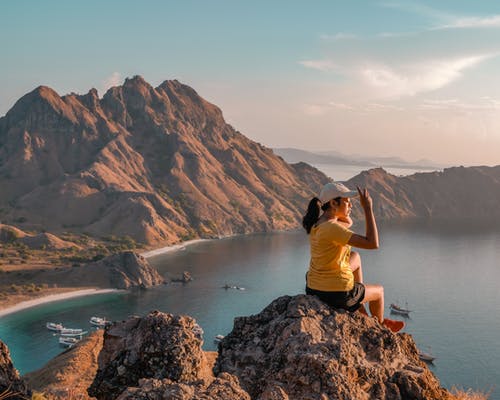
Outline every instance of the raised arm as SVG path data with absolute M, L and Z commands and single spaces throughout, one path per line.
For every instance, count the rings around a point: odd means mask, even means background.
M 362 190 L 358 187 L 357 187 L 360 197 L 360 202 L 365 214 L 366 231 L 366 235 L 364 236 L 356 234 L 352 235 L 348 243 L 350 246 L 366 249 L 376 249 L 379 247 L 378 232 L 375 219 L 373 212 L 373 206 L 372 199 L 368 192 L 366 188 Z

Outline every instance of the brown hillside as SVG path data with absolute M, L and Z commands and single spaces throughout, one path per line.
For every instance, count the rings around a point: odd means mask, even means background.
M 97 359 L 103 343 L 103 331 L 101 330 L 92 333 L 84 339 L 76 346 L 65 351 L 48 362 L 45 366 L 38 370 L 25 375 L 24 378 L 30 387 L 36 391 L 51 395 L 58 399 L 78 398 L 81 399 L 92 399 L 87 393 L 87 388 L 92 382 L 97 371 Z
M 381 168 L 365 171 L 346 182 L 352 188 L 359 186 L 368 188 L 373 198 L 375 213 L 380 220 L 387 220 L 417 218 L 433 218 L 453 220 L 455 219 L 494 220 L 500 219 L 500 166 L 490 167 L 480 166 L 476 167 L 456 167 L 429 173 L 419 173 L 409 176 L 399 177 L 389 174 Z M 360 217 L 358 209 L 356 216 Z
M 22 227 L 39 230 L 87 232 L 96 235 L 128 235 L 144 243 L 173 242 L 194 237 L 213 237 L 230 234 L 297 227 L 307 201 L 327 180 L 323 174 L 311 167 L 289 165 L 267 148 L 248 139 L 225 122 L 221 110 L 203 99 L 191 88 L 176 81 L 166 81 L 154 88 L 137 75 L 120 86 L 112 88 L 100 100 L 94 88 L 86 95 L 71 94 L 62 97 L 50 88 L 42 86 L 21 98 L 0 121 L 0 184 L 4 189 L 0 194 L 1 219 Z

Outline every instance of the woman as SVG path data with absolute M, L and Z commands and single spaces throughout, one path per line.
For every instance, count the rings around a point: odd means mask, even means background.
M 319 198 L 315 197 L 310 201 L 306 214 L 303 219 L 303 225 L 310 237 L 311 260 L 307 277 L 306 294 L 315 295 L 332 307 L 354 311 L 359 310 L 367 315 L 363 303 L 368 302 L 371 314 L 381 323 L 394 332 L 400 331 L 404 326 L 404 321 L 384 319 L 384 294 L 383 287 L 379 285 L 364 285 L 360 254 L 351 250 L 351 246 L 366 249 L 375 249 L 379 248 L 378 233 L 372 206 L 372 200 L 367 189 L 361 190 L 358 186 L 357 191 L 351 191 L 343 184 L 334 182 L 326 184 L 321 191 Z M 358 235 L 349 230 L 352 224 L 350 214 L 352 206 L 351 199 L 358 196 L 365 214 L 366 226 L 366 236 Z

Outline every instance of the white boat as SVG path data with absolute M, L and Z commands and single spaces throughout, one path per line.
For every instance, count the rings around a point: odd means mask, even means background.
M 61 335 L 66 334 L 82 334 L 83 330 L 84 329 L 79 329 L 65 328 L 63 327 L 59 332 Z
M 61 346 L 68 347 L 72 347 L 79 342 L 79 339 L 70 337 L 61 337 L 63 336 L 59 337 L 59 343 Z
M 423 362 L 431 363 L 437 358 L 430 353 L 424 352 L 420 350 L 419 351 L 419 356 L 420 360 L 425 361 Z
M 75 333 L 61 333 L 60 337 L 79 337 L 80 339 L 89 332 L 85 331 L 81 331 L 83 332 Z
M 90 324 L 91 324 L 98 327 L 104 327 L 110 324 L 111 324 L 111 322 L 106 320 L 106 319 L 107 318 L 94 316 L 90 318 Z
M 216 335 L 214 339 L 214 343 L 218 343 L 222 341 L 223 340 L 225 336 L 223 335 L 217 334 L 219 335 Z
M 390 306 L 390 308 L 391 312 L 397 314 L 409 317 L 411 310 L 408 309 L 406 303 L 406 308 L 404 308 L 395 303 L 391 303 Z
M 46 322 L 46 328 L 50 330 L 59 332 L 60 331 L 65 328 L 63 326 L 61 323 Z

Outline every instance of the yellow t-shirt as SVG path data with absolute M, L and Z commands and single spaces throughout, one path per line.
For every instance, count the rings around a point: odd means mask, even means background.
M 309 270 L 307 276 L 307 286 L 312 289 L 323 291 L 350 291 L 354 286 L 354 277 L 349 265 L 350 249 L 351 247 L 347 244 L 354 232 L 332 221 L 327 221 L 313 227 L 309 235 L 311 257 Z

